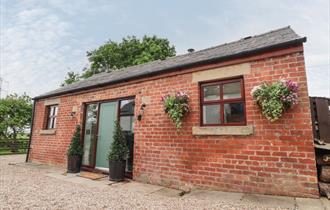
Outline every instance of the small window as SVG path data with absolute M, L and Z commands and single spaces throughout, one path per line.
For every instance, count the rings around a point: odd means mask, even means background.
M 119 118 L 120 124 L 124 132 L 132 132 L 133 134 L 134 120 L 134 114 L 135 100 L 133 99 L 126 99 L 120 101 L 120 109 Z
M 46 129 L 54 129 L 56 128 L 56 124 L 58 111 L 58 105 L 50 105 L 52 106 L 48 106 L 47 109 L 48 116 L 47 119 Z
M 243 87 L 243 78 L 233 79 L 201 84 L 201 108 L 202 110 L 201 115 L 201 125 L 245 125 L 245 103 Z

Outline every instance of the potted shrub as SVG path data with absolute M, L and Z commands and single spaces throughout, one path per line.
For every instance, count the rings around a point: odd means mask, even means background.
M 67 153 L 68 157 L 68 161 L 67 170 L 68 173 L 78 173 L 80 170 L 83 152 L 83 149 L 80 143 L 80 136 L 81 130 L 80 125 L 77 125 L 74 133 Z
M 125 174 L 126 160 L 128 159 L 129 151 L 128 149 L 126 140 L 123 132 L 119 122 L 117 120 L 115 123 L 115 129 L 113 139 L 108 156 L 109 164 L 109 180 L 114 181 L 120 181 L 124 180 Z

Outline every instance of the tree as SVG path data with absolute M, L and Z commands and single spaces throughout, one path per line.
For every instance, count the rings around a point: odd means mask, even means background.
M 11 145 L 18 145 L 17 138 L 19 134 L 24 134 L 26 130 L 29 126 L 31 121 L 32 111 L 32 102 L 30 97 L 25 94 L 19 96 L 16 94 L 10 94 L 6 98 L 0 99 L 0 139 L 2 138 L 10 141 Z M 14 149 L 15 150 L 18 148 Z
M 61 85 L 62 86 L 63 86 L 74 83 L 75 82 L 79 81 L 80 76 L 79 75 L 79 74 L 72 71 L 70 72 L 69 73 L 68 71 L 67 76 L 64 81 Z
M 108 72 L 117 70 L 122 68 L 145 63 L 156 60 L 162 60 L 176 55 L 175 47 L 165 38 L 159 38 L 156 36 L 145 36 L 141 39 L 139 39 L 134 36 L 127 36 L 129 37 L 123 38 L 121 42 L 109 41 L 95 50 L 87 52 L 87 56 L 90 63 L 90 68 L 85 68 L 80 78 L 84 79 L 90 77 L 95 74 L 103 72 Z M 75 82 L 79 79 L 79 75 L 72 72 L 69 72 L 67 77 L 62 86 Z

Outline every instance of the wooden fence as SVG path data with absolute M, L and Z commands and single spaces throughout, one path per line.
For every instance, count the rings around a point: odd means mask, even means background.
M 330 144 L 330 100 L 329 98 L 319 97 L 310 97 L 310 104 L 312 117 L 312 121 L 314 137 L 323 141 L 326 143 Z
M 28 145 L 29 139 L 18 139 L 14 140 L 10 139 L 0 139 L 0 155 L 9 154 L 23 154 L 27 152 Z

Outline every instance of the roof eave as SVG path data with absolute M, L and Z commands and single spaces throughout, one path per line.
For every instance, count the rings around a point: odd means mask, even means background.
M 73 93 L 87 90 L 106 86 L 121 83 L 129 80 L 138 79 L 147 76 L 151 76 L 164 73 L 167 73 L 174 70 L 182 68 L 190 68 L 188 67 L 199 65 L 212 63 L 217 62 L 224 60 L 234 59 L 234 58 L 252 55 L 275 49 L 283 48 L 301 44 L 307 41 L 307 37 L 302 37 L 297 39 L 273 45 L 252 50 L 247 51 L 243 51 L 232 55 L 216 57 L 211 59 L 207 59 L 202 61 L 188 63 L 186 64 L 178 65 L 163 69 L 160 70 L 155 72 L 142 74 L 141 75 L 137 75 L 123 79 L 120 79 L 115 81 L 107 82 L 99 84 L 89 86 L 61 92 L 57 93 L 37 96 L 33 98 L 33 100 L 37 100 L 42 99 Z

